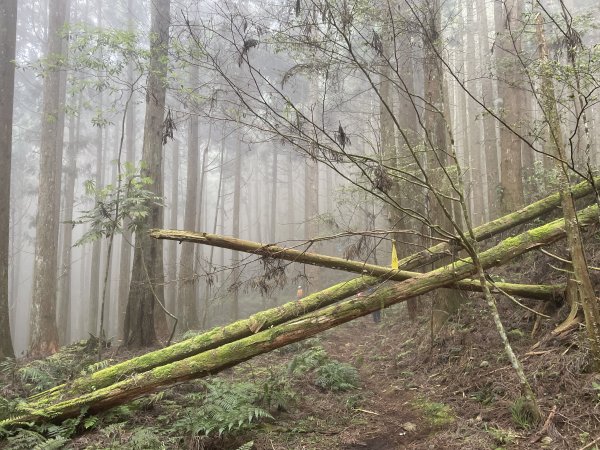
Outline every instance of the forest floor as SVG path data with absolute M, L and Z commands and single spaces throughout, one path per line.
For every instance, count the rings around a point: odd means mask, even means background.
M 569 308 L 529 301 L 527 305 L 552 317 L 536 323 L 535 315 L 505 299 L 498 301 L 504 325 L 537 395 L 544 416 L 538 424 L 532 424 L 520 400 L 517 379 L 505 355 L 494 326 L 481 299 L 473 294 L 437 334 L 431 334 L 429 301 L 425 301 L 417 321 L 410 321 L 402 304 L 384 311 L 380 324 L 368 316 L 325 332 L 317 337 L 256 358 L 228 370 L 211 379 L 185 383 L 102 414 L 77 421 L 62 445 L 52 446 L 41 437 L 15 435 L 0 441 L 0 448 L 139 449 L 256 449 L 260 450 L 449 449 L 600 449 L 600 375 L 587 372 L 584 333 L 577 328 L 555 337 L 551 332 L 567 315 Z M 34 371 L 24 362 L 9 370 L 0 368 L 0 400 L 18 395 L 23 397 L 42 386 L 49 371 L 41 365 Z M 522 259 L 512 273 L 503 273 L 512 280 L 541 278 L 541 261 L 532 257 Z M 128 356 L 114 348 L 106 352 L 112 363 Z M 36 429 L 39 435 L 60 436 L 64 429 Z M 210 397 L 217 406 L 200 407 Z M 81 345 L 72 358 L 82 364 L 77 352 L 85 352 Z M 59 371 L 65 377 L 65 363 Z M 251 403 L 260 398 L 260 407 Z

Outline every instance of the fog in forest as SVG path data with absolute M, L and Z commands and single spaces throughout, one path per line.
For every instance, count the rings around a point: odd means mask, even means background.
M 9 217 L 8 264 L 8 312 L 15 355 L 39 354 L 63 344 L 102 335 L 116 343 L 148 344 L 147 337 L 166 340 L 177 316 L 177 335 L 222 324 L 295 299 L 300 287 L 306 296 L 353 276 L 349 273 L 215 247 L 146 237 L 149 228 L 176 229 L 227 236 L 385 266 L 390 266 L 393 240 L 400 259 L 439 242 L 456 240 L 470 229 L 556 191 L 561 183 L 551 135 L 559 129 L 570 183 L 585 178 L 597 168 L 599 136 L 597 127 L 598 5 L 593 1 L 553 1 L 421 0 L 394 2 L 247 1 L 25 0 L 17 2 L 15 58 L 2 59 L 2 77 L 15 59 L 12 141 L 1 164 L 10 164 L 10 208 L 3 202 L 1 213 Z M 153 331 L 138 339 L 132 329 L 152 327 Z M 13 88 L 4 84 L 0 92 L 6 97 Z

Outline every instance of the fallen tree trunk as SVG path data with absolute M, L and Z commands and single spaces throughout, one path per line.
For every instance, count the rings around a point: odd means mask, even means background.
M 321 308 L 328 306 L 377 284 L 382 282 L 382 278 L 364 276 L 340 283 L 324 290 L 303 298 L 301 302 L 294 301 L 272 309 L 261 311 L 247 318 L 222 327 L 218 327 L 194 337 L 159 350 L 154 351 L 101 370 L 88 376 L 75 379 L 71 383 L 60 385 L 30 397 L 30 404 L 40 407 L 59 400 L 66 395 L 72 396 L 79 395 L 107 386 L 135 373 L 141 373 L 166 364 L 183 359 L 245 337 L 265 328 L 275 326 Z M 509 294 L 545 300 L 553 300 L 561 297 L 565 289 L 565 285 L 527 285 L 497 282 L 497 288 Z M 472 291 L 481 291 L 481 286 L 476 280 L 462 280 L 450 286 L 458 289 Z M 418 273 L 411 273 L 415 276 L 422 275 Z
M 310 257 L 315 254 L 268 244 L 263 244 L 214 234 L 175 230 L 159 230 L 151 230 L 151 236 L 158 239 L 165 239 L 198 243 L 252 253 L 273 258 L 287 259 L 300 263 L 320 265 L 331 268 L 372 275 L 385 276 L 389 269 L 360 262 L 349 261 L 345 259 L 321 255 L 319 261 Z M 487 239 L 517 226 L 528 222 L 559 207 L 561 203 L 560 193 L 555 193 L 543 199 L 526 206 L 514 212 L 477 227 L 473 231 L 476 240 L 481 241 Z M 453 255 L 453 245 L 444 242 L 408 256 L 399 261 L 398 266 L 400 270 L 410 270 L 436 261 L 444 257 Z M 572 187 L 572 194 L 574 198 L 582 198 L 594 192 L 593 187 L 586 181 Z M 278 254 L 284 249 L 291 258 L 284 258 Z M 600 183 L 600 176 L 596 182 Z
M 555 193 L 547 197 L 524 207 L 514 212 L 477 227 L 473 231 L 476 240 L 481 241 L 487 239 L 517 226 L 528 222 L 542 215 L 550 212 L 561 205 L 560 193 Z M 255 243 L 232 238 L 223 241 L 223 236 L 205 233 L 197 233 L 175 230 L 152 230 L 151 235 L 158 239 L 167 239 L 192 242 L 215 246 L 258 254 L 275 258 L 278 251 L 285 248 L 274 245 Z M 444 257 L 453 255 L 453 245 L 443 242 L 399 260 L 398 269 L 410 270 L 436 261 Z M 375 275 L 384 275 L 376 266 L 359 263 L 363 267 L 359 269 L 354 265 L 344 265 L 345 259 L 341 258 L 327 257 L 331 259 L 331 268 Z M 585 181 L 572 187 L 571 191 L 574 199 L 585 197 L 594 192 L 593 186 Z M 297 252 L 298 257 L 311 253 L 290 249 L 284 249 Z M 297 262 L 312 264 L 304 259 L 293 259 Z M 595 181 L 600 184 L 600 177 Z
M 253 254 L 265 257 L 285 260 L 361 274 L 380 278 L 384 280 L 402 281 L 422 275 L 421 273 L 395 269 L 388 267 L 319 254 L 306 252 L 293 249 L 250 241 L 214 234 L 175 230 L 154 229 L 150 231 L 151 238 L 181 241 L 220 247 Z M 496 283 L 498 288 L 510 294 L 541 300 L 555 300 L 561 297 L 564 291 L 565 285 L 524 285 L 512 283 Z M 462 290 L 481 292 L 481 284 L 476 280 L 461 280 L 449 287 Z
M 216 327 L 206 332 L 186 340 L 103 369 L 87 376 L 78 378 L 67 384 L 60 385 L 30 397 L 30 403 L 40 407 L 61 399 L 65 395 L 73 396 L 83 394 L 107 386 L 135 373 L 141 373 L 160 366 L 183 359 L 250 335 L 262 329 L 283 323 L 307 313 L 332 304 L 366 289 L 382 281 L 378 278 L 372 277 L 359 277 L 338 284 L 303 298 L 301 302 L 296 301 L 290 302 L 278 307 L 259 312 L 246 319 L 240 320 L 222 327 Z
M 87 407 L 93 413 L 127 402 L 160 387 L 216 373 L 258 355 L 307 338 L 327 329 L 411 298 L 451 284 L 474 274 L 476 267 L 468 260 L 462 260 L 402 282 L 384 285 L 373 294 L 365 298 L 354 298 L 332 305 L 277 326 L 266 329 L 248 337 L 223 345 L 211 350 L 138 374 L 133 375 L 124 380 L 75 398 L 41 408 L 21 407 L 25 413 L 20 416 L 0 421 L 0 427 L 14 426 L 32 421 L 49 420 L 60 420 L 79 415 L 81 408 Z M 548 224 L 507 239 L 479 255 L 480 265 L 485 268 L 500 266 L 513 258 L 540 246 L 552 243 L 565 236 L 564 220 L 557 220 Z M 595 204 L 578 213 L 578 221 L 582 227 L 598 221 L 598 208 Z
M 545 198 L 524 207 L 516 211 L 477 227 L 473 229 L 473 233 L 477 241 L 482 241 L 520 225 L 527 223 L 534 219 L 550 212 L 561 205 L 561 195 L 557 192 Z M 414 269 L 433 262 L 437 261 L 445 256 L 449 256 L 453 255 L 453 246 L 448 243 L 440 243 L 429 248 L 405 257 L 399 261 L 399 268 L 408 269 Z M 586 180 L 570 188 L 574 199 L 582 198 L 595 193 L 594 187 Z M 600 177 L 594 179 L 595 184 L 600 183 Z

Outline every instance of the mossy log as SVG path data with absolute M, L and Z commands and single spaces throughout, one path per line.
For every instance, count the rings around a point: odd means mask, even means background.
M 265 257 L 285 260 L 362 274 L 367 276 L 378 277 L 382 280 L 402 281 L 419 276 L 422 273 L 395 269 L 388 267 L 319 254 L 306 252 L 293 249 L 220 235 L 179 230 L 171 230 L 155 229 L 150 232 L 151 237 L 159 239 L 182 241 L 219 247 L 254 254 Z M 562 297 L 566 285 L 530 285 L 510 283 L 495 283 L 498 288 L 512 295 L 516 295 L 534 299 L 547 300 L 556 300 Z M 481 292 L 481 286 L 479 281 L 470 279 L 456 282 L 448 287 L 461 290 Z
M 477 227 L 473 230 L 476 241 L 481 241 L 485 240 L 520 225 L 526 224 L 539 217 L 549 213 L 561 206 L 561 196 L 559 192 L 556 193 L 528 205 L 518 210 Z M 446 256 L 453 256 L 453 250 L 460 249 L 456 243 L 451 244 L 443 242 L 399 260 L 399 268 L 406 269 L 414 269 L 439 260 Z M 594 188 L 589 182 L 585 181 L 573 186 L 571 190 L 574 199 L 582 198 L 594 193 Z M 595 184 L 600 183 L 600 176 L 594 179 Z
M 142 373 L 132 375 L 114 384 L 74 398 L 43 407 L 23 406 L 23 415 L 0 421 L 0 427 L 9 427 L 33 421 L 52 420 L 56 421 L 79 415 L 81 409 L 87 407 L 89 412 L 94 413 L 129 401 L 162 387 L 216 373 L 258 355 L 310 337 L 320 332 L 383 308 L 449 285 L 474 274 L 476 269 L 470 260 L 466 259 L 401 282 L 384 284 L 371 295 L 365 298 L 352 298 L 302 316 L 290 321 L 264 330 L 249 336 L 173 363 L 167 364 Z M 564 236 L 564 220 L 557 220 L 548 224 L 507 239 L 479 255 L 480 264 L 485 268 L 500 266 L 517 256 L 536 248 L 556 241 Z M 598 218 L 598 207 L 594 205 L 578 213 L 579 224 L 583 226 L 596 222 Z
M 37 406 L 43 406 L 59 400 L 66 395 L 70 396 L 79 395 L 107 386 L 135 373 L 141 373 L 162 365 L 183 359 L 250 335 L 262 329 L 277 325 L 330 305 L 366 289 L 371 286 L 382 282 L 381 278 L 364 276 L 343 282 L 303 298 L 301 302 L 293 301 L 278 307 L 258 312 L 247 318 L 222 327 L 216 327 L 211 330 L 165 348 L 151 352 L 104 369 L 84 377 L 77 378 L 70 383 L 61 385 L 32 396 L 29 401 Z M 565 285 L 528 285 L 497 282 L 496 286 L 503 291 L 514 295 L 545 300 L 554 300 L 561 297 L 565 289 Z M 458 289 L 472 291 L 482 291 L 479 282 L 472 280 L 463 280 L 449 286 Z M 413 273 L 415 277 L 422 274 Z

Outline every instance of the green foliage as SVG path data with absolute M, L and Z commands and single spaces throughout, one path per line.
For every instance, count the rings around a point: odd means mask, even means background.
M 154 427 L 144 427 L 135 429 L 135 430 L 128 441 L 128 448 L 139 450 L 146 450 L 163 449 L 167 448 L 163 443 L 159 437 L 161 431 Z
M 8 436 L 6 440 L 9 445 L 9 448 L 17 450 L 21 449 L 26 450 L 30 450 L 36 448 L 40 448 L 39 446 L 43 445 L 47 440 L 42 434 L 36 431 L 32 430 L 25 429 L 21 429 L 13 435 Z
M 80 375 L 83 376 L 90 375 L 100 370 L 104 369 L 114 363 L 115 361 L 109 359 L 107 360 L 103 360 L 89 365 L 80 371 Z
M 518 434 L 511 430 L 504 429 L 499 427 L 486 427 L 486 430 L 498 445 L 509 445 L 513 444 L 518 436 Z
M 315 383 L 318 386 L 335 392 L 351 390 L 357 387 L 359 383 L 359 376 L 356 368 L 346 363 L 341 363 L 337 361 L 331 361 L 320 367 L 316 371 L 317 377 Z
M 320 342 L 319 338 L 314 337 L 306 340 L 293 343 L 275 350 L 279 354 L 285 355 L 288 354 L 295 354 L 307 349 L 308 349 L 321 345 L 321 340 Z
M 11 449 L 46 450 L 62 449 L 65 445 L 75 433 L 85 414 L 88 409 L 83 409 L 78 417 L 65 420 L 59 425 L 48 423 L 37 424 L 35 423 L 27 423 L 27 428 L 19 428 L 8 430 L 0 428 L 0 438 L 5 438 Z
M 131 404 L 126 404 L 122 405 L 119 405 L 107 411 L 100 416 L 100 419 L 103 424 L 112 423 L 118 423 L 129 419 L 133 416 L 135 411 Z
M 288 368 L 290 374 L 297 374 L 301 375 L 322 365 L 329 361 L 329 357 L 322 346 L 315 346 L 296 356 L 289 365 Z
M 280 372 L 275 372 L 271 371 L 267 380 L 262 383 L 262 402 L 269 410 L 287 411 L 296 398 L 296 394 L 292 387 L 290 379 Z
M 94 355 L 86 353 L 84 344 L 79 343 L 62 348 L 60 352 L 44 359 L 29 361 L 25 363 L 19 361 L 19 360 L 7 359 L 0 364 L 0 373 L 11 377 L 13 383 L 18 389 L 22 389 L 30 393 L 41 392 L 59 384 L 82 373 L 85 369 L 94 359 Z M 0 418 L 2 418 L 6 410 L 0 407 Z M 92 369 L 91 367 L 86 373 L 91 373 Z M 109 362 L 101 362 L 100 366 Z
M 451 407 L 445 404 L 437 402 L 433 402 L 426 399 L 420 399 L 415 402 L 415 404 L 424 414 L 427 419 L 432 425 L 437 426 L 450 423 L 454 421 L 454 415 Z
M 251 441 L 247 442 L 241 446 L 236 449 L 238 450 L 251 450 L 254 446 L 254 441 Z
M 188 330 L 183 333 L 179 339 L 179 341 L 184 341 L 192 338 L 200 334 L 200 332 L 196 330 Z
M 143 226 L 153 206 L 163 206 L 162 198 L 157 196 L 148 188 L 153 182 L 151 178 L 141 175 L 141 170 L 128 163 L 124 163 L 116 184 L 109 184 L 102 188 L 97 188 L 93 180 L 87 180 L 85 184 L 86 194 L 95 198 L 95 206 L 90 210 L 84 211 L 78 219 L 70 222 L 74 225 L 79 224 L 88 224 L 90 228 L 75 244 L 82 245 L 98 239 L 120 233 L 127 227 L 132 232 Z
M 514 423 L 519 427 L 527 430 L 533 427 L 539 422 L 540 418 L 532 401 L 524 397 L 518 397 L 510 408 L 511 416 Z
M 531 203 L 545 197 L 549 192 L 553 192 L 559 190 L 559 173 L 557 168 L 549 169 L 544 168 L 543 161 L 535 161 L 533 167 L 529 168 L 525 178 L 524 191 L 527 203 Z
M 247 382 L 229 383 L 220 379 L 216 378 L 204 383 L 206 392 L 194 399 L 198 405 L 184 408 L 179 415 L 183 416 L 172 425 L 175 430 L 189 435 L 202 435 L 207 436 L 216 434 L 220 436 L 226 433 L 230 433 L 249 428 L 261 418 L 272 418 L 271 414 L 262 408 L 264 401 L 263 391 L 259 385 Z
M 308 372 L 313 372 L 315 377 L 315 384 L 321 388 L 333 391 L 346 391 L 357 387 L 359 382 L 359 377 L 357 369 L 350 364 L 342 363 L 336 360 L 330 358 L 322 346 L 314 346 L 293 358 L 288 367 L 288 372 L 293 375 L 302 375 Z

